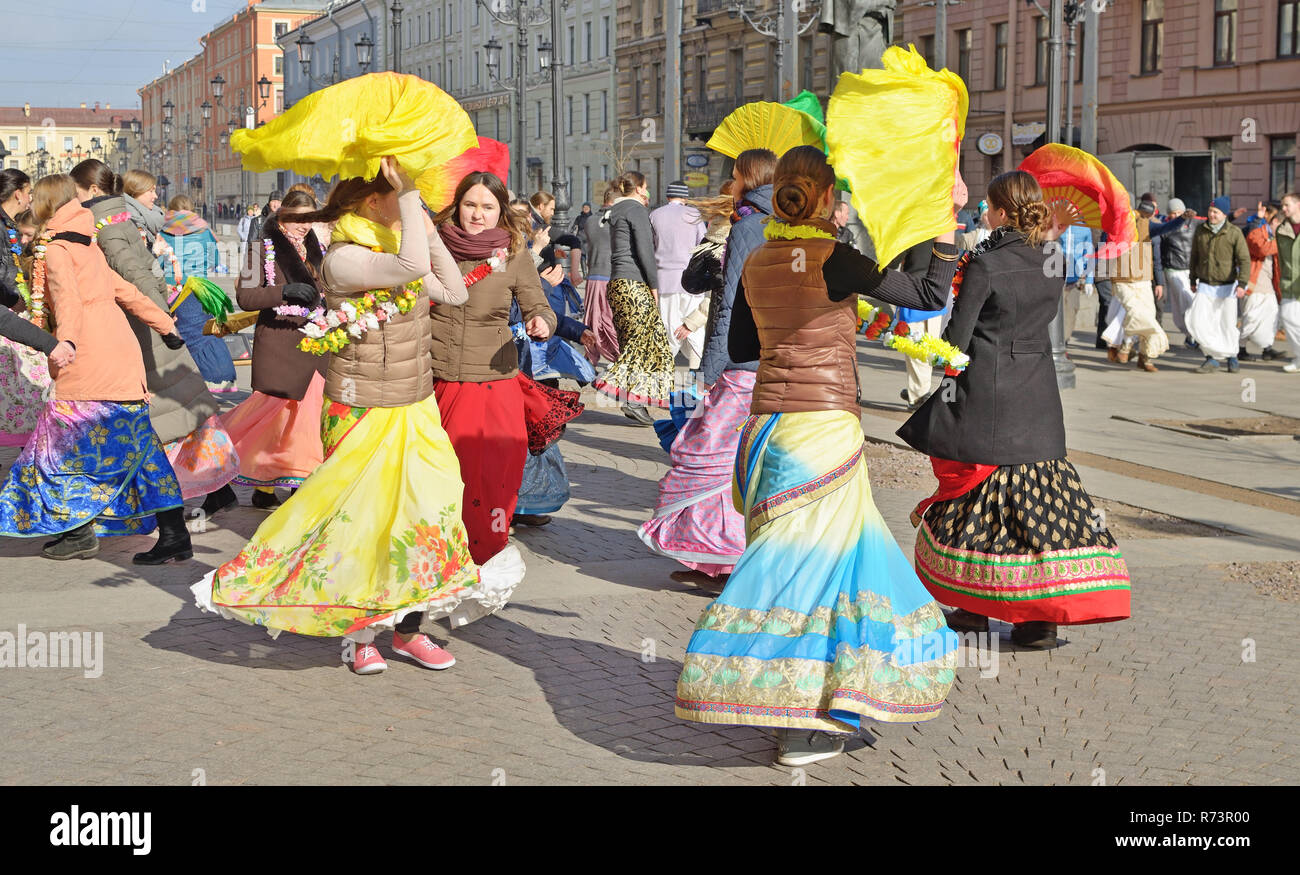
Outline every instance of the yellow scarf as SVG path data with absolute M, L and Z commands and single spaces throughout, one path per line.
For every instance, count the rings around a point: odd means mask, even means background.
M 340 217 L 333 229 L 330 242 L 349 242 L 364 246 L 373 250 L 396 254 L 400 246 L 400 233 L 353 212 L 349 212 Z

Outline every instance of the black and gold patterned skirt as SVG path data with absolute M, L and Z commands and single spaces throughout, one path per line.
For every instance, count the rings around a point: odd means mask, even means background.
M 593 385 L 596 390 L 619 401 L 669 408 L 674 379 L 673 360 L 666 330 L 652 292 L 644 282 L 615 278 L 609 282 L 607 297 L 618 336 L 620 352 L 619 357 Z
M 1068 460 L 1061 459 L 996 468 L 982 483 L 957 498 L 935 502 L 925 510 L 917 535 L 915 569 L 933 596 L 945 604 L 1010 623 L 1043 621 L 1069 625 L 1105 622 L 1129 618 L 1130 580 L 1123 556 Z

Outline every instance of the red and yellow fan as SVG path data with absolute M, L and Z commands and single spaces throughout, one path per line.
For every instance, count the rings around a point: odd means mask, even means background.
M 421 190 L 427 204 L 435 213 L 450 204 L 461 180 L 469 173 L 483 171 L 493 173 L 507 185 L 510 162 L 510 155 L 508 145 L 497 140 L 479 136 L 477 146 L 462 153 L 435 171 L 428 174 L 428 180 L 422 180 Z
M 1103 163 L 1090 153 L 1062 144 L 1050 143 L 1039 148 L 1025 158 L 1018 169 L 1030 173 L 1038 182 L 1043 192 L 1045 202 L 1054 210 L 1060 224 L 1080 224 L 1105 232 L 1110 244 L 1126 244 L 1136 241 L 1136 217 L 1131 207 L 1128 192 Z

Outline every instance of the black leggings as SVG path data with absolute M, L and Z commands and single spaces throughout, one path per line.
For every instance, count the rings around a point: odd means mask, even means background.
M 424 612 L 413 612 L 408 614 L 396 624 L 395 631 L 405 636 L 409 636 L 419 631 L 420 626 L 425 616 Z

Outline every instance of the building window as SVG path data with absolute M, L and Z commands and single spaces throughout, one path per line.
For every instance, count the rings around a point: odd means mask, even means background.
M 653 76 L 652 80 L 654 88 L 654 106 L 656 115 L 662 113 L 662 105 L 664 88 L 662 78 L 662 63 L 656 62 L 652 68 Z
M 69 152 L 73 150 L 73 138 L 69 136 L 64 137 L 63 144 L 63 150 Z
M 729 50 L 731 70 L 731 75 L 733 82 L 733 98 L 738 105 L 744 102 L 745 86 L 744 50 L 740 48 L 733 48 Z
M 42 150 L 46 149 L 46 141 L 44 136 L 36 136 L 36 150 Z
M 965 82 L 970 83 L 970 65 L 972 42 L 972 29 L 963 29 L 956 32 L 958 52 L 957 64 L 959 77 Z
M 590 62 L 592 59 L 592 23 L 589 21 L 584 22 L 584 51 L 583 62 Z M 477 3 L 475 8 L 477 9 Z
M 602 180 L 606 183 L 612 182 L 609 172 L 609 164 L 602 164 Z
M 15 136 L 10 136 L 8 139 L 8 149 L 12 152 L 18 150 L 18 138 Z
M 603 34 L 602 43 L 602 57 L 608 57 L 610 53 L 610 16 L 607 15 L 602 17 Z
M 634 88 L 633 103 L 634 115 L 640 116 L 642 112 L 642 79 L 640 67 L 632 70 Z
M 446 66 L 446 88 L 448 92 L 454 90 L 454 61 L 448 58 Z
M 584 181 L 582 197 L 584 202 L 591 197 L 591 169 L 590 165 L 584 165 L 583 170 L 583 181 Z
M 1227 65 L 1234 64 L 1236 60 L 1235 51 L 1237 0 L 1215 0 L 1214 35 L 1214 65 Z
M 928 65 L 932 69 L 936 69 L 934 56 L 935 52 L 935 36 L 932 34 L 920 36 L 918 49 Z
M 542 101 L 535 101 L 536 111 L 536 117 L 537 121 L 536 126 L 536 133 L 535 135 L 539 140 L 542 136 Z
M 583 94 L 584 114 L 583 133 L 591 133 L 591 97 L 590 93 Z
M 282 88 L 277 88 L 275 91 L 275 113 L 278 115 L 284 111 L 284 92 Z
M 473 24 L 476 26 L 480 24 L 480 5 L 476 2 L 472 4 L 473 8 Z
M 1086 24 L 1086 19 L 1079 21 L 1077 27 L 1075 69 L 1075 83 L 1081 83 L 1083 79 L 1083 53 L 1082 49 L 1084 37 L 1084 32 Z
M 574 100 L 572 95 L 566 96 L 567 110 L 567 135 L 574 135 Z
M 273 22 L 273 37 L 277 40 L 288 32 L 290 28 L 290 22 L 283 20 L 277 20 Z
M 1294 136 L 1273 137 L 1270 142 L 1270 191 L 1274 199 L 1279 199 L 1292 190 L 1295 177 L 1297 144 Z
M 608 91 L 602 91 L 601 94 L 602 132 L 608 131 L 608 99 L 607 101 Z
M 1007 22 L 994 24 L 994 90 L 1002 90 L 1006 88 L 1006 82 L 1009 26 Z
M 1049 38 L 1050 24 L 1048 19 L 1044 16 L 1040 16 L 1035 19 L 1035 85 L 1043 85 L 1047 83 L 1049 64 Z
M 476 51 L 474 54 L 473 71 L 473 85 L 480 85 L 480 53 Z M 476 4 L 475 8 L 478 8 Z
M 807 37 L 801 41 L 800 50 L 801 70 L 801 90 L 814 90 L 814 41 L 812 37 Z
M 567 30 L 568 36 L 568 53 L 563 60 L 571 64 L 576 60 L 576 25 L 569 25 Z
M 1279 4 L 1278 31 L 1278 57 L 1293 57 L 1300 56 L 1300 0 L 1282 0 Z
M 283 76 L 283 55 L 275 55 L 273 62 L 273 73 L 277 76 Z
M 706 98 L 707 94 L 707 78 L 708 74 L 707 65 L 708 65 L 707 52 L 701 51 L 696 54 L 696 68 L 697 90 L 698 99 L 702 100 Z
M 1230 194 L 1231 184 L 1232 148 L 1232 137 L 1208 139 L 1209 147 L 1213 154 L 1215 170 L 1215 189 L 1214 193 L 1216 197 Z

